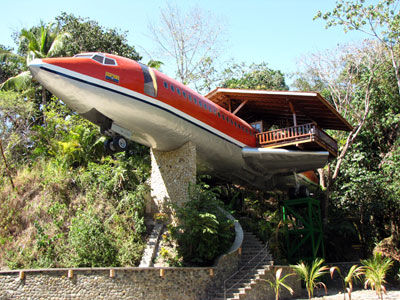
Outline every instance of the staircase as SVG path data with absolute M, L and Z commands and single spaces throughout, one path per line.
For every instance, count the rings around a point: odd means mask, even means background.
M 239 270 L 230 277 L 225 280 L 224 285 L 217 290 L 215 296 L 212 300 L 240 300 L 242 295 L 244 296 L 256 283 L 256 281 L 260 276 L 264 274 L 264 269 L 272 265 L 272 256 L 269 254 L 267 245 L 263 245 L 262 242 L 257 239 L 254 234 L 245 231 L 242 246 L 242 252 Z

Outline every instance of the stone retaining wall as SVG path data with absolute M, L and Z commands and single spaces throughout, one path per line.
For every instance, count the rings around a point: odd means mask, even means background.
M 95 268 L 97 269 L 72 269 L 73 277 L 69 278 L 69 270 L 65 269 L 37 270 L 25 270 L 23 280 L 19 279 L 19 271 L 0 272 L 0 300 L 18 299 L 35 300 L 56 300 L 66 299 L 71 300 L 86 299 L 130 299 L 134 300 L 155 299 L 173 299 L 177 300 L 198 299 L 204 299 L 208 288 L 214 279 L 210 274 L 210 269 L 202 268 L 181 268 L 177 269 L 171 268 L 120 268 L 114 269 L 114 277 L 110 277 L 110 269 Z
M 235 223 L 236 238 L 228 254 L 222 255 L 213 267 L 205 268 L 89 268 L 67 269 L 51 269 L 12 271 L 0 271 L 0 300 L 65 300 L 117 299 L 128 300 L 147 300 L 151 299 L 164 300 L 205 300 L 212 296 L 215 288 L 223 284 L 223 280 L 237 270 L 240 258 L 239 251 L 243 237 L 241 226 Z

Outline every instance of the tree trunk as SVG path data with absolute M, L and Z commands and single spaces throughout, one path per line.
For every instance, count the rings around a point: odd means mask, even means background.
M 2 142 L 0 138 L 0 149 L 4 162 L 7 173 L 11 184 L 14 190 L 15 188 L 15 187 L 11 174 L 10 170 L 9 170 L 6 158 L 4 152 L 2 145 Z
M 46 90 L 43 85 L 42 88 L 42 110 L 43 124 L 46 124 L 46 120 L 45 111 L 44 113 L 45 108 L 47 105 L 47 97 Z

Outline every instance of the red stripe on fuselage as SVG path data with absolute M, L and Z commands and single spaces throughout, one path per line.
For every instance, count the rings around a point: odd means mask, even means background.
M 158 89 L 157 97 L 151 97 L 157 100 L 169 105 L 194 118 L 237 140 L 250 147 L 256 147 L 256 142 L 255 131 L 249 124 L 221 107 L 182 84 L 155 70 Z M 43 59 L 43 62 L 58 66 L 75 72 L 108 82 L 127 89 L 149 96 L 144 93 L 144 81 L 143 72 L 139 64 L 135 61 L 118 56 L 107 54 L 107 57 L 114 58 L 117 62 L 117 66 L 108 65 L 104 65 L 89 58 L 80 57 Z M 110 73 L 119 77 L 119 83 L 109 80 L 104 77 L 106 72 Z M 171 85 L 174 85 L 174 91 L 171 90 Z M 167 83 L 168 87 L 164 87 L 164 82 Z M 186 99 L 183 95 L 183 90 L 186 94 Z M 191 94 L 192 101 L 188 101 Z M 177 87 L 180 91 L 180 94 L 177 93 Z M 200 100 L 202 105 L 198 105 Z M 193 101 L 196 97 L 196 103 Z M 212 108 L 210 113 L 209 107 Z M 206 108 L 204 106 L 205 102 Z

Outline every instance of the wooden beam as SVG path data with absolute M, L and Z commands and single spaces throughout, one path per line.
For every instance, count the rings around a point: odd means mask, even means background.
M 241 104 L 237 107 L 233 113 L 235 116 L 239 110 L 248 102 L 248 100 L 244 100 L 246 101 L 241 102 Z
M 297 125 L 296 113 L 293 106 L 291 102 L 289 100 L 289 105 L 293 115 L 293 118 L 294 126 L 298 126 Z

